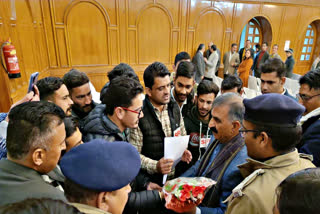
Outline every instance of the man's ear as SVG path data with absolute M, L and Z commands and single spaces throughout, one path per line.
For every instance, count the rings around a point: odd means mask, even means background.
M 271 145 L 272 146 L 270 143 L 272 143 L 271 140 L 271 139 L 266 132 L 261 132 L 259 137 L 261 138 L 260 143 L 260 145 L 266 148 Z
M 283 87 L 284 83 L 285 85 L 286 79 L 285 77 L 281 77 L 280 82 L 281 80 L 281 84 Z
M 240 127 L 241 129 L 241 125 L 240 121 L 234 121 L 232 122 L 233 128 L 233 130 L 238 131 L 239 131 Z
M 107 195 L 110 193 L 106 192 L 100 192 L 98 195 L 96 203 L 97 208 L 101 209 L 102 210 L 107 211 L 109 210 L 108 199 L 109 196 Z
M 244 92 L 244 88 L 242 87 L 240 91 L 240 95 L 241 97 Z
M 151 95 L 151 89 L 149 87 L 145 87 L 146 93 L 150 98 Z
M 43 149 L 39 148 L 35 150 L 32 154 L 32 158 L 33 164 L 37 166 L 38 167 L 42 165 L 45 160 L 46 156 L 46 151 Z
M 120 120 L 124 118 L 125 114 L 125 110 L 120 107 L 116 107 L 114 110 L 114 114 L 116 115 L 119 120 L 120 118 Z

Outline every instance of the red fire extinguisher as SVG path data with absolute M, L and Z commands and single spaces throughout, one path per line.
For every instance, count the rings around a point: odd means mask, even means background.
M 11 40 L 9 39 L 1 45 L 1 53 L 3 53 L 6 66 L 5 68 L 2 57 L 1 58 L 1 62 L 3 67 L 8 74 L 9 78 L 17 78 L 21 77 L 20 70 L 18 62 L 18 57 L 17 59 L 16 51 L 15 47 L 11 44 Z

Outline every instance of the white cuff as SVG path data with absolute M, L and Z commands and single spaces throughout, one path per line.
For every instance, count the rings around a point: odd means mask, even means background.
M 200 208 L 196 207 L 196 214 L 201 214 L 201 212 Z

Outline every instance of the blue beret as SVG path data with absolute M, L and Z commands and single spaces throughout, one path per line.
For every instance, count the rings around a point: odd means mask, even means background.
M 258 96 L 252 99 L 244 99 L 243 104 L 244 102 L 245 110 L 244 119 L 255 124 L 260 125 L 265 125 L 283 127 L 295 127 L 300 120 L 301 116 L 305 112 L 305 108 L 293 99 L 287 96 L 279 94 L 271 93 L 270 94 L 266 94 Z
M 141 165 L 140 155 L 134 146 L 126 142 L 110 142 L 100 139 L 96 139 L 78 146 L 72 149 L 64 155 L 60 162 L 61 169 L 66 178 L 83 187 L 101 192 L 109 192 L 117 190 L 129 184 L 137 175 L 140 169 Z

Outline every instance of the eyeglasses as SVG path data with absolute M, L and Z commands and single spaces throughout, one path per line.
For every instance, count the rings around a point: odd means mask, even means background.
M 320 96 L 320 94 L 317 94 L 313 96 L 309 96 L 302 94 L 298 93 L 297 96 L 299 98 L 304 101 L 307 101 L 313 98 L 313 97 Z
M 134 110 L 124 107 L 118 107 L 123 109 L 124 109 L 124 110 L 138 114 L 138 117 L 139 119 L 142 111 L 142 107 L 139 111 Z
M 242 126 L 239 130 L 239 132 L 244 134 L 248 132 L 260 133 L 262 131 L 256 130 L 253 129 L 253 130 L 246 129 L 242 124 Z

